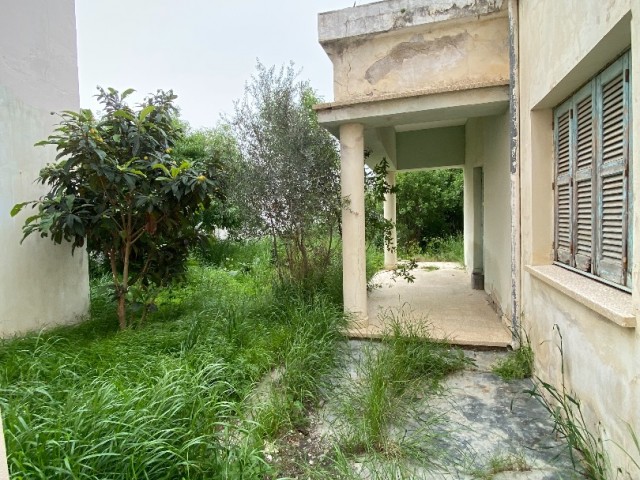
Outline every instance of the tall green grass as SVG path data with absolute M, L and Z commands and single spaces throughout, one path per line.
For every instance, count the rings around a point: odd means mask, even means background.
M 347 385 L 340 413 L 346 424 L 342 442 L 346 451 L 352 453 L 375 452 L 392 456 L 396 454 L 402 455 L 402 450 L 410 444 L 399 445 L 391 426 L 402 424 L 410 417 L 413 401 L 417 392 L 434 392 L 446 375 L 463 368 L 468 362 L 462 351 L 449 345 L 445 342 L 435 340 L 430 337 L 427 326 L 414 323 L 400 313 L 389 311 L 386 316 L 387 329 L 380 343 L 374 343 L 365 348 L 358 370 L 359 380 Z
M 274 287 L 268 251 L 252 245 L 255 250 L 249 256 L 244 249 L 225 257 L 225 267 L 191 265 L 187 282 L 161 293 L 157 300 L 158 309 L 145 328 L 118 333 L 114 306 L 109 298 L 107 280 L 93 279 L 91 318 L 79 326 L 62 328 L 0 343 L 0 399 L 12 478 L 65 479 L 159 479 L 262 478 L 275 472 L 263 458 L 263 440 L 278 434 L 282 429 L 305 423 L 304 409 L 317 402 L 324 374 L 335 364 L 345 320 L 340 308 L 320 294 L 314 295 Z M 274 414 L 280 423 L 275 426 L 266 414 L 257 413 L 249 398 L 262 379 L 279 369 L 284 371 L 275 390 L 281 402 Z M 266 396 L 265 403 L 275 402 L 273 394 Z M 249 264 L 249 269 L 236 269 L 239 264 Z
M 464 243 L 462 234 L 441 237 L 434 237 L 427 240 L 423 249 L 416 245 L 400 245 L 399 250 L 399 255 L 403 258 L 413 258 L 419 261 L 458 262 L 464 265 Z

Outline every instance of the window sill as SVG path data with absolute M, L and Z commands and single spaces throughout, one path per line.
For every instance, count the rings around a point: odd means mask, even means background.
M 558 290 L 620 326 L 626 328 L 636 328 L 636 318 L 634 313 L 631 295 L 615 288 L 598 282 L 571 271 L 555 265 L 542 265 L 538 266 L 526 266 L 525 270 L 538 279 Z

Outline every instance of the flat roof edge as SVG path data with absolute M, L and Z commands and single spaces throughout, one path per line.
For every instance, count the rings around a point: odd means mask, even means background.
M 342 108 L 347 108 L 352 106 L 378 102 L 419 97 L 435 94 L 461 92 L 485 88 L 509 86 L 509 79 L 501 79 L 491 82 L 471 83 L 462 85 L 442 87 L 438 87 L 396 94 L 389 94 L 377 96 L 357 97 L 352 99 L 334 102 L 327 102 L 314 105 L 313 109 L 317 112 L 327 111 Z
M 483 16 L 499 12 L 506 11 L 507 4 L 506 0 L 386 0 L 382 1 L 318 14 L 318 38 L 321 45 L 349 38 L 388 32 L 396 30 L 450 20 Z

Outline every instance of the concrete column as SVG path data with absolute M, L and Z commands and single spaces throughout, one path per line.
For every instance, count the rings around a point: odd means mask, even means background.
M 397 243 L 396 220 L 396 193 L 386 193 L 384 201 L 384 218 L 394 224 L 391 233 L 391 241 L 388 249 L 385 243 L 384 260 L 384 269 L 394 269 L 397 265 Z M 389 171 L 387 174 L 386 181 L 390 187 L 394 187 L 396 183 L 396 171 Z
M 341 192 L 344 203 L 342 211 L 343 286 L 344 311 L 350 313 L 365 327 L 368 321 L 367 308 L 366 271 L 364 195 L 364 150 L 363 125 L 354 123 L 341 125 L 340 130 L 341 165 Z

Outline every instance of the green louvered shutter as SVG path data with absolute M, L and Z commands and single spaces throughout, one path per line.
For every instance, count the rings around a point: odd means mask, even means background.
M 572 141 L 571 128 L 572 102 L 570 101 L 557 108 L 554 114 L 554 130 L 556 151 L 555 198 L 556 205 L 555 226 L 555 261 L 573 266 L 572 247 L 573 230 L 572 225 L 572 206 L 573 201 L 572 188 Z
M 607 68 L 596 80 L 596 87 L 598 102 L 598 137 L 597 168 L 598 185 L 597 204 L 597 230 L 598 256 L 596 266 L 596 274 L 602 278 L 620 285 L 626 285 L 627 281 L 628 208 L 629 124 L 628 54 Z
M 595 198 L 593 184 L 594 168 L 596 147 L 595 138 L 595 103 L 593 99 L 593 91 L 594 83 L 591 82 L 578 92 L 573 98 L 574 138 L 574 173 L 573 206 L 574 210 L 573 223 L 574 266 L 581 271 L 592 273 L 594 249 Z

